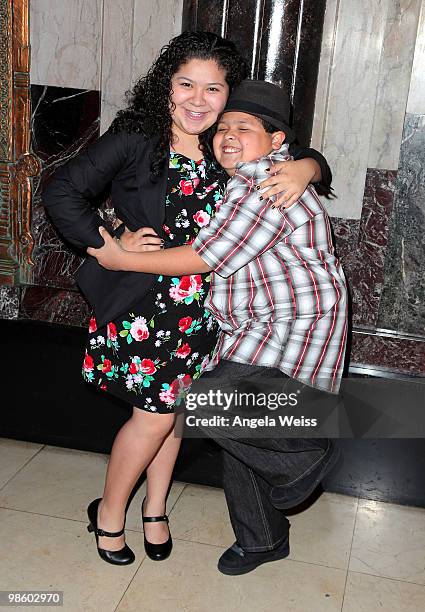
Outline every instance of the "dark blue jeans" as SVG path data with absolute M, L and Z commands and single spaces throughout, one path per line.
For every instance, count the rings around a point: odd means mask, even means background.
M 221 436 L 214 437 L 214 429 L 201 427 L 200 429 L 219 444 L 223 451 L 223 484 L 231 522 L 237 540 L 244 549 L 251 552 L 268 551 L 278 546 L 289 535 L 289 522 L 281 510 L 274 507 L 271 500 L 271 494 L 274 487 L 288 488 L 306 476 L 326 458 L 330 450 L 330 440 L 322 438 L 249 438 Z M 202 381 L 208 377 L 219 379 L 223 381 L 262 378 L 287 378 L 280 370 L 243 364 L 222 360 L 213 371 L 202 376 Z

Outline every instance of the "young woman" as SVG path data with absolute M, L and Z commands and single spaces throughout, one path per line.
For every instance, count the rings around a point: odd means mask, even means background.
M 208 134 L 225 105 L 230 90 L 246 76 L 246 64 L 232 43 L 209 32 L 185 32 L 165 46 L 149 72 L 134 87 L 128 108 L 119 112 L 109 131 L 83 153 L 56 172 L 44 196 L 44 203 L 56 227 L 73 245 L 85 251 L 88 246 L 98 248 L 104 243 L 97 228 L 105 223 L 91 207 L 92 200 L 110 185 L 113 204 L 118 217 L 123 221 L 119 231 L 121 244 L 126 250 L 145 251 L 190 243 L 201 227 L 208 223 L 222 197 L 227 176 L 214 162 L 208 146 Z M 174 410 L 193 379 L 199 376 L 213 352 L 218 332 L 216 323 L 202 305 L 209 288 L 209 274 L 186 276 L 171 279 L 142 273 L 123 273 L 106 271 L 90 256 L 79 270 L 78 282 L 94 310 L 83 366 L 83 376 L 87 382 L 128 402 L 133 406 L 132 415 L 116 436 L 109 461 L 102 499 L 95 499 L 88 507 L 89 529 L 95 532 L 99 556 L 109 563 L 126 564 L 134 562 L 134 555 L 124 540 L 125 513 L 130 494 L 142 472 L 146 469 L 147 489 L 142 508 L 146 553 L 154 560 L 166 559 L 173 546 L 164 507 L 180 442 L 174 435 Z M 270 195 L 286 191 L 286 199 L 297 198 L 311 180 L 330 184 L 330 171 L 321 154 L 309 149 L 295 149 L 290 151 L 298 161 L 274 165 L 272 177 L 265 182 Z

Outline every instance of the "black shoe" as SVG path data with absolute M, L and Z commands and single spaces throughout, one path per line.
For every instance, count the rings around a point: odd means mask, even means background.
M 135 559 L 135 556 L 132 550 L 126 545 L 121 549 L 117 551 L 109 551 L 98 547 L 98 536 L 118 537 L 124 534 L 124 528 L 118 532 L 108 532 L 98 528 L 97 525 L 97 521 L 98 507 L 101 500 L 100 498 L 91 502 L 87 509 L 88 518 L 90 522 L 87 528 L 89 532 L 95 532 L 96 543 L 99 556 L 106 562 L 117 565 L 127 565 L 133 563 Z
M 325 477 L 334 468 L 341 458 L 340 450 L 331 442 L 323 460 L 311 473 L 304 478 L 300 479 L 297 483 L 292 486 L 274 486 L 271 493 L 271 502 L 276 508 L 282 510 L 291 508 L 300 504 L 310 496 Z
M 249 552 L 242 549 L 236 541 L 230 548 L 226 550 L 220 558 L 217 567 L 220 572 L 227 575 L 241 575 L 249 572 L 255 569 L 261 564 L 282 559 L 288 556 L 290 551 L 289 544 L 289 536 L 288 535 L 279 546 L 273 550 L 264 552 Z
M 144 545 L 146 553 L 151 560 L 158 561 L 164 560 L 168 558 L 172 550 L 172 539 L 169 531 L 169 537 L 167 541 L 160 544 L 156 544 L 148 542 L 144 534 Z M 143 509 L 145 500 L 145 497 L 142 503 L 142 519 L 143 523 L 152 522 L 156 522 L 165 521 L 169 524 L 169 520 L 167 515 L 158 516 L 154 517 L 145 517 Z

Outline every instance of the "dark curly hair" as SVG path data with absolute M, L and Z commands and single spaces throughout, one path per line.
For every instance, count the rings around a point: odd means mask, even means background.
M 247 76 L 247 65 L 233 43 L 212 32 L 197 31 L 197 32 L 186 31 L 174 38 L 160 50 L 160 54 L 145 76 L 138 81 L 131 91 L 127 92 L 128 107 L 118 112 L 109 129 L 113 133 L 124 131 L 131 133 L 141 133 L 147 138 L 159 135 L 159 141 L 151 160 L 151 175 L 159 176 L 164 166 L 172 136 L 172 122 L 170 110 L 171 99 L 171 79 L 181 66 L 192 59 L 213 60 L 226 71 L 226 80 L 230 90 Z M 201 150 L 206 157 L 213 158 L 210 143 L 213 127 L 199 136 Z

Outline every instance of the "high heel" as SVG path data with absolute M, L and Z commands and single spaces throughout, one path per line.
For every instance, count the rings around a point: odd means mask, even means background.
M 109 551 L 98 547 L 98 536 L 118 537 L 124 534 L 124 526 L 119 532 L 108 532 L 98 528 L 97 525 L 97 520 L 98 508 L 101 498 L 98 498 L 91 502 L 87 509 L 88 517 L 90 522 L 86 529 L 90 532 L 94 532 L 96 540 L 97 550 L 100 557 L 106 562 L 117 565 L 127 565 L 133 563 L 135 559 L 133 551 L 129 548 L 127 544 L 121 549 L 117 551 Z
M 145 551 L 147 555 L 151 560 L 158 561 L 164 560 L 169 557 L 172 550 L 172 540 L 170 530 L 169 533 L 169 537 L 167 541 L 163 543 L 159 544 L 150 543 L 146 538 L 144 534 L 144 543 Z M 169 529 L 169 520 L 167 515 L 158 516 L 154 517 L 144 517 L 144 505 L 146 498 L 146 496 L 142 503 L 142 519 L 143 523 L 166 521 Z

